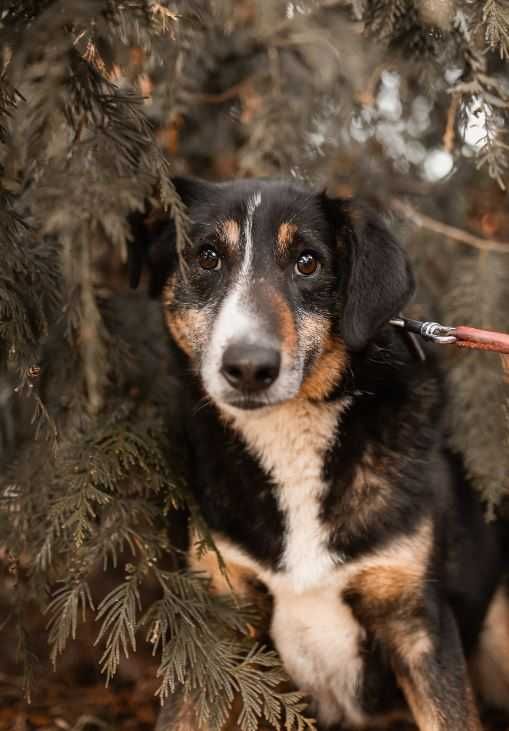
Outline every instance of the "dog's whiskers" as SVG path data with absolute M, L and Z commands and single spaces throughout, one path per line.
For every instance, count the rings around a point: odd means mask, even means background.
M 193 416 L 195 416 L 201 411 L 209 405 L 212 404 L 212 399 L 210 396 L 206 395 L 198 401 L 198 403 L 196 407 L 193 411 Z

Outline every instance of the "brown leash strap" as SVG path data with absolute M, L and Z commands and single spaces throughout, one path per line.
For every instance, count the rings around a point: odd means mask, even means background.
M 463 326 L 457 326 L 452 332 L 456 339 L 456 346 L 461 347 L 487 350 L 505 354 L 509 354 L 509 334 L 500 333 L 500 332 L 484 330 Z
M 390 320 L 391 324 L 408 332 L 438 344 L 454 344 L 459 347 L 486 350 L 509 355 L 509 334 L 463 326 L 453 327 L 434 322 L 424 322 L 401 317 Z

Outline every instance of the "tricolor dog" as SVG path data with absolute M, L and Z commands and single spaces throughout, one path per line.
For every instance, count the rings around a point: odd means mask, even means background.
M 240 593 L 262 584 L 272 598 L 270 637 L 296 687 L 307 693 L 320 726 L 353 729 L 384 727 L 393 720 L 410 716 L 421 731 L 472 731 L 480 728 L 476 694 L 482 693 L 490 703 L 509 707 L 509 613 L 503 578 L 501 526 L 486 523 L 480 503 L 447 452 L 441 421 L 442 391 L 431 366 L 416 359 L 401 334 L 386 323 L 406 305 L 415 287 L 407 258 L 379 216 L 350 200 L 332 199 L 293 181 L 242 180 L 216 184 L 178 177 L 175 184 L 190 213 L 190 241 L 179 258 L 171 218 L 150 229 L 138 224 L 130 250 L 131 282 L 136 285 L 143 265 L 151 272 L 151 292 L 160 296 L 171 339 L 179 387 L 174 406 L 188 451 L 188 483 L 227 566 L 231 584 Z M 168 706 L 158 728 L 195 727 L 190 709 L 179 709 L 178 698 Z M 218 592 L 229 587 L 210 556 L 200 561 L 191 553 L 190 564 L 211 572 L 212 587 Z

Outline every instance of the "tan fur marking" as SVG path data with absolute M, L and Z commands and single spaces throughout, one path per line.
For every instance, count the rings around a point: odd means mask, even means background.
M 379 633 L 404 661 L 408 667 L 418 667 L 422 660 L 433 651 L 432 641 L 426 629 L 421 626 L 415 627 L 411 619 L 414 612 L 421 604 L 422 587 L 423 583 L 422 570 L 418 567 L 414 570 L 408 567 L 380 567 L 364 569 L 355 579 L 356 590 L 361 592 L 364 598 L 363 604 L 371 619 L 372 628 Z M 408 613 L 408 619 L 388 621 L 384 608 L 392 604 L 399 606 L 401 612 Z
M 218 229 L 218 233 L 231 252 L 237 251 L 240 239 L 240 227 L 238 222 L 233 219 L 227 219 L 220 223 Z
M 412 711 L 414 717 L 418 727 L 422 731 L 446 731 L 447 727 L 447 719 L 434 707 L 430 704 L 424 703 L 422 697 L 424 694 L 417 692 L 412 683 L 407 678 L 399 677 L 398 682 Z
M 299 335 L 304 346 L 311 349 L 318 347 L 322 342 L 330 333 L 330 322 L 327 317 L 320 315 L 312 315 L 308 314 L 299 321 Z
M 217 534 L 211 535 L 223 562 L 221 566 L 216 551 L 209 550 L 199 556 L 197 550 L 198 540 L 196 535 L 191 529 L 190 534 L 190 546 L 187 558 L 189 568 L 193 571 L 204 573 L 210 579 L 210 591 L 215 594 L 233 594 L 237 597 L 249 603 L 256 608 L 259 620 L 255 627 L 249 624 L 246 628 L 250 636 L 261 640 L 267 633 L 272 612 L 272 601 L 270 595 L 263 589 L 263 585 L 258 578 L 258 572 L 250 567 L 226 558 L 224 548 L 229 542 Z
M 390 508 L 392 497 L 392 486 L 393 468 L 388 457 L 384 455 L 376 458 L 368 446 L 356 468 L 350 490 L 351 508 L 358 522 L 368 524 L 374 514 L 381 513 Z
M 393 644 L 400 656 L 404 658 L 407 665 L 415 668 L 419 666 L 425 658 L 433 652 L 433 644 L 430 636 L 426 629 L 422 628 L 410 630 L 407 622 L 401 622 L 399 623 L 393 623 L 391 630 Z
M 362 570 L 356 577 L 355 581 L 356 589 L 370 602 L 383 605 L 398 601 L 404 602 L 411 601 L 420 591 L 422 584 L 422 570 L 417 565 L 414 570 L 407 567 L 386 567 L 382 566 Z
M 248 596 L 251 592 L 250 580 L 255 579 L 255 574 L 245 567 L 239 565 L 232 562 L 225 562 L 224 567 L 224 571 L 221 570 L 217 556 L 214 551 L 208 550 L 202 556 L 198 556 L 196 551 L 191 550 L 188 557 L 189 568 L 193 571 L 202 572 L 206 574 L 210 579 L 210 585 L 212 593 L 225 594 L 233 592 L 240 596 Z
M 170 307 L 174 304 L 175 300 L 175 290 L 177 275 L 173 274 L 168 280 L 163 290 L 162 297 L 162 302 L 165 307 Z
M 204 340 L 204 336 L 208 323 L 205 313 L 198 309 L 186 309 L 174 312 L 166 311 L 165 316 L 166 323 L 177 344 L 188 356 L 192 357 L 195 353 L 199 345 L 203 344 Z
M 390 604 L 398 600 L 402 605 L 408 604 L 412 605 L 415 601 L 419 601 L 423 583 L 426 579 L 427 566 L 432 542 L 432 527 L 430 521 L 426 520 L 421 525 L 418 531 L 412 536 L 402 538 L 393 542 L 387 547 L 373 554 L 365 561 L 363 566 L 355 575 L 352 581 L 352 587 L 355 591 L 363 596 L 368 604 L 379 605 Z
M 279 325 L 279 332 L 281 339 L 282 350 L 291 357 L 294 353 L 297 345 L 297 334 L 293 315 L 290 307 L 282 295 L 276 290 L 271 290 L 271 299 L 278 315 Z
M 346 592 L 353 591 L 361 598 L 361 604 L 372 629 L 384 639 L 405 661 L 408 667 L 416 667 L 424 657 L 433 651 L 431 639 L 426 629 L 420 622 L 416 623 L 412 618 L 422 603 L 423 585 L 427 578 L 426 574 L 432 539 L 432 527 L 430 521 L 425 521 L 413 536 L 397 540 L 364 561 L 360 569 L 352 578 Z M 391 606 L 397 606 L 400 619 L 388 621 L 387 612 L 391 612 Z
M 338 383 L 345 370 L 347 363 L 347 359 L 346 350 L 343 342 L 339 339 L 328 336 L 325 343 L 323 352 L 313 367 L 311 371 L 304 380 L 299 393 L 300 396 L 314 400 L 321 400 L 327 397 Z
M 438 707 L 425 685 L 421 688 L 405 677 L 398 676 L 397 680 L 411 709 L 418 727 L 422 731 L 449 731 L 451 719 L 446 717 L 442 709 Z M 465 702 L 465 709 L 468 713 L 464 727 L 464 731 L 482 731 L 474 697 L 471 689 L 467 684 Z
M 165 307 L 164 315 L 166 324 L 177 344 L 188 356 L 192 357 L 200 346 L 204 344 L 209 324 L 207 314 L 203 309 L 187 308 L 180 308 L 175 306 L 175 296 L 174 291 L 176 276 L 174 275 L 168 282 L 163 291 L 163 303 Z
M 499 588 L 490 605 L 484 624 L 479 643 L 479 649 L 472 663 L 472 669 L 475 683 L 486 701 L 509 712 L 509 598 L 504 588 Z
M 277 246 L 277 250 L 280 255 L 284 255 L 287 251 L 293 240 L 298 229 L 297 225 L 286 222 L 280 225 L 278 230 L 276 242 Z

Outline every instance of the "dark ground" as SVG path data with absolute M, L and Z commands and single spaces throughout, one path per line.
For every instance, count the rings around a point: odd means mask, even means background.
M 93 683 L 84 678 L 80 682 L 71 675 L 65 680 L 59 673 L 58 681 L 49 673 L 34 693 L 32 703 L 28 704 L 23 700 L 21 686 L 16 677 L 0 674 L 0 731 L 108 731 L 151 731 L 154 727 L 159 708 L 159 701 L 154 695 L 158 682 L 154 675 L 154 664 L 147 663 L 136 663 L 136 678 L 117 681 L 109 688 L 105 688 L 103 681 L 94 677 Z M 485 731 L 509 731 L 509 719 L 504 720 L 493 713 L 485 714 Z M 413 727 L 403 724 L 395 724 L 389 731 L 412 731 Z

